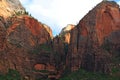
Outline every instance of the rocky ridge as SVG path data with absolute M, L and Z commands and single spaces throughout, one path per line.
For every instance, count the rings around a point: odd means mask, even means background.
M 71 39 L 70 46 L 67 57 L 68 57 L 67 60 L 68 67 L 73 71 L 80 69 L 78 68 L 83 68 L 88 71 L 92 71 L 97 72 L 95 71 L 99 72 L 110 73 L 111 69 L 110 64 L 112 54 L 114 54 L 116 53 L 111 50 L 106 49 L 106 47 L 113 47 L 118 48 L 114 46 L 117 45 L 115 44 L 119 45 L 120 29 L 120 15 L 119 6 L 114 2 L 104 1 L 99 4 L 92 10 L 81 20 L 80 21 L 78 25 L 71 31 Z M 106 42 L 108 44 L 105 46 Z M 108 45 L 111 44 L 112 44 L 112 46 Z M 114 39 L 113 36 L 113 35 L 114 35 Z
M 23 79 L 29 80 L 33 80 L 45 78 L 45 79 L 50 78 L 51 80 L 54 79 L 58 79 L 64 74 L 66 70 L 73 71 L 77 70 L 80 68 L 84 69 L 88 71 L 97 72 L 107 73 L 111 73 L 111 69 L 113 64 L 111 60 L 112 60 L 113 56 L 116 58 L 116 56 L 119 57 L 120 49 L 120 12 L 119 7 L 115 2 L 105 1 L 104 1 L 99 4 L 88 13 L 76 26 L 71 24 L 70 24 L 66 27 L 62 29 L 61 33 L 57 36 L 53 38 L 52 31 L 47 25 L 46 25 L 38 21 L 29 15 L 25 13 L 24 14 L 24 9 L 19 2 L 11 0 L 1 0 L 0 5 L 4 7 L 4 10 L 0 9 L 1 13 L 0 14 L 0 64 L 0 73 L 3 74 L 7 73 L 10 69 L 16 70 L 19 71 L 22 76 Z M 19 15 L 15 13 L 16 9 L 20 11 Z M 7 10 L 8 6 L 10 9 L 10 11 Z M 1 12 L 4 12 L 7 11 L 6 14 Z M 20 5 L 17 8 L 16 5 Z
M 18 14 L 19 13 L 20 14 L 25 12 L 25 10 L 21 4 L 19 0 L 0 0 L 0 16 L 1 16 L 6 18 L 13 15 L 14 14 Z

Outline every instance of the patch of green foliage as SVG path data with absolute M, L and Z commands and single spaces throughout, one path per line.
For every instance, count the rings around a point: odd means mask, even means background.
M 51 52 L 52 50 L 50 46 L 46 44 L 43 44 L 39 45 L 39 48 L 45 51 Z
M 47 78 L 48 79 L 35 79 L 38 80 L 51 80 Z
M 42 45 L 38 45 L 34 47 L 34 49 L 30 51 L 30 53 L 37 54 L 41 53 L 39 52 L 41 51 L 52 52 L 52 49 L 49 45 L 45 44 L 40 44 Z
M 33 70 L 36 72 L 46 73 L 50 72 L 47 70 Z
M 112 69 L 112 74 L 118 73 L 119 72 L 120 74 L 120 68 L 115 67 L 113 68 Z
M 0 80 L 21 80 L 21 77 L 19 72 L 15 70 L 11 69 L 9 69 L 8 73 L 4 75 L 0 75 Z
M 120 77 L 116 77 L 109 75 L 101 73 L 98 73 L 88 72 L 84 70 L 80 69 L 80 70 L 73 72 L 62 78 L 59 80 L 120 80 Z
M 14 10 L 15 14 L 11 16 L 18 16 L 23 15 L 27 15 L 31 16 L 31 14 L 29 14 L 29 12 L 25 10 L 26 11 L 15 11 Z
M 46 73 L 48 73 L 48 70 L 39 70 L 39 72 Z

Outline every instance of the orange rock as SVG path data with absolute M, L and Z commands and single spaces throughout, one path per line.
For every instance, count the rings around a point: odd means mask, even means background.
M 26 15 L 22 16 L 24 15 L 16 17 L 14 19 L 14 16 L 11 20 L 13 21 L 12 25 L 8 28 L 7 32 L 7 36 L 10 43 L 14 44 L 18 44 L 24 47 L 25 48 L 30 49 L 30 48 L 40 44 L 44 44 L 48 42 L 51 38 L 50 34 L 49 33 L 43 25 L 43 24 L 39 22 L 33 18 L 29 16 Z
M 70 67 L 72 71 L 76 70 L 82 67 L 83 68 L 89 71 L 110 72 L 110 55 L 109 51 L 105 50 L 102 46 L 107 42 L 111 42 L 107 44 L 113 43 L 111 44 L 117 43 L 115 44 L 120 45 L 120 12 L 119 7 L 115 2 L 103 1 L 90 11 L 79 23 L 71 32 L 70 46 L 67 57 L 67 61 L 68 67 L 70 66 L 72 67 Z
M 63 40 L 63 42 L 69 44 L 70 43 L 70 39 L 71 35 L 70 34 L 71 31 L 75 26 L 76 25 L 68 24 L 65 28 L 64 27 L 59 35 Z
M 46 29 L 50 35 L 51 39 L 53 39 L 53 36 L 51 28 L 45 24 L 42 25 L 46 28 Z
M 1 0 L 0 3 L 0 16 L 4 16 L 2 17 L 7 18 L 13 15 L 17 15 L 19 12 L 21 14 L 25 12 L 25 10 L 21 4 L 19 0 Z
M 47 67 L 43 64 L 36 64 L 34 67 L 35 70 L 45 70 L 46 68 Z

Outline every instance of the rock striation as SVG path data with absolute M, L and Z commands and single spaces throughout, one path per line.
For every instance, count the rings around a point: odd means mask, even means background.
M 25 12 L 25 10 L 21 4 L 19 0 L 0 0 L 0 16 L 1 16 L 5 18 L 12 16 L 12 15 L 20 13 L 20 14 Z
M 42 23 L 39 22 L 35 19 L 31 17 L 26 15 L 21 15 L 23 16 L 14 17 L 10 19 L 11 23 L 11 24 L 7 30 L 7 42 L 8 40 L 11 44 L 15 44 L 23 47 L 27 49 L 31 49 L 31 48 L 36 46 L 37 45 L 44 44 L 48 42 L 51 38 L 51 36 L 48 31 L 46 26 L 46 28 L 45 28 Z
M 48 32 L 47 27 L 43 27 L 45 26 L 32 17 L 27 15 L 25 15 L 21 14 L 23 15 L 11 17 L 10 19 L 7 19 L 7 21 L 3 18 L 1 16 L 0 25 L 0 71 L 1 73 L 5 73 L 10 69 L 16 70 L 19 71 L 23 78 L 27 76 L 28 77 L 31 79 L 35 79 L 40 76 L 43 77 L 44 75 L 45 74 L 38 73 L 33 69 L 38 70 L 38 67 L 39 67 L 39 71 L 40 69 L 44 70 L 43 67 L 41 67 L 38 66 L 36 67 L 37 64 L 45 65 L 46 69 L 49 70 L 52 68 L 50 67 L 54 67 L 54 66 L 50 64 L 50 62 L 51 56 L 50 58 L 51 53 L 51 49 L 48 49 L 51 47 L 48 47 L 48 43 L 51 43 L 48 41 L 51 41 L 51 36 L 49 33 L 51 32 Z
M 106 73 L 110 72 L 110 65 L 111 51 L 106 50 L 106 46 L 109 47 L 108 44 L 120 45 L 119 39 L 120 37 L 120 13 L 119 6 L 114 2 L 104 1 L 99 4 L 86 15 L 71 32 L 70 46 L 67 57 L 67 64 L 69 68 L 73 71 L 77 70 L 80 68 L 84 68 L 85 70 L 98 72 L 102 72 Z M 107 41 L 107 45 L 105 46 L 104 45 Z M 112 45 L 111 47 L 113 47 Z
M 70 34 L 71 30 L 76 26 L 72 24 L 68 24 L 65 28 L 63 28 L 59 35 L 63 40 L 65 44 L 66 43 L 69 44 L 70 42 Z
M 24 8 L 23 8 L 18 0 L 0 0 L 0 53 L 0 74 L 2 74 L 7 73 L 9 69 L 11 69 L 19 71 L 22 76 L 23 79 L 28 80 L 34 80 L 50 78 L 51 80 L 55 79 L 59 79 L 63 74 L 64 76 L 65 71 L 71 70 L 72 71 L 79 70 L 77 69 L 82 68 L 88 71 L 97 72 L 110 73 L 111 71 L 111 65 L 113 65 L 111 61 L 114 55 L 119 57 L 120 53 L 120 10 L 118 5 L 114 2 L 107 1 L 103 1 L 90 11 L 76 26 L 71 24 L 67 25 L 67 27 L 63 28 L 61 32 L 58 36 L 54 37 L 53 38 L 52 31 L 49 26 L 40 22 L 31 16 L 26 13 Z

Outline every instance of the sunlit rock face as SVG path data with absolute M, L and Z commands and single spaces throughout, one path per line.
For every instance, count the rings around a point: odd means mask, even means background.
M 43 25 L 47 31 L 50 35 L 51 39 L 53 39 L 53 36 L 51 28 L 45 24 L 43 24 Z
M 20 16 L 11 18 L 11 20 L 10 20 L 12 24 L 11 24 L 7 30 L 7 41 L 8 41 L 13 44 L 18 44 L 24 47 L 25 48 L 31 49 L 31 47 L 35 47 L 34 46 L 47 43 L 51 38 L 50 34 L 49 33 L 45 27 L 44 27 L 42 23 L 39 22 L 35 19 L 31 17 L 26 15 L 24 15 Z
M 78 25 L 74 25 L 70 24 L 61 31 L 60 35 L 57 36 L 53 38 L 52 31 L 49 26 L 37 21 L 36 19 L 29 15 L 24 13 L 24 8 L 23 8 L 18 0 L 0 0 L 0 33 L 0 74 L 5 73 L 10 69 L 13 69 L 19 71 L 23 78 L 27 78 L 27 80 L 29 80 L 42 79 L 43 77 L 50 78 L 54 78 L 59 79 L 63 73 L 65 69 L 69 69 L 72 71 L 79 70 L 77 69 L 82 68 L 88 71 L 102 72 L 106 73 L 110 72 L 111 68 L 110 67 L 111 62 L 110 60 L 113 54 L 117 54 L 120 53 L 120 12 L 119 7 L 116 3 L 104 1 L 99 4 L 92 10 L 80 21 Z
M 99 4 L 84 17 L 79 23 L 71 32 L 70 47 L 69 49 L 67 62 L 68 66 L 72 71 L 77 70 L 82 67 L 83 68 L 89 71 L 93 71 L 104 72 L 106 73 L 110 71 L 110 61 L 111 53 L 116 54 L 112 51 L 109 51 L 105 49 L 103 45 L 107 43 L 108 44 L 112 44 L 111 48 L 112 47 L 114 47 L 116 49 L 120 48 L 115 45 L 120 45 L 119 39 L 120 37 L 120 13 L 119 6 L 114 2 L 112 2 L 104 1 Z
M 7 73 L 9 69 L 11 69 L 19 71 L 19 72 L 23 78 L 26 77 L 32 80 L 34 80 L 39 77 L 41 78 L 45 75 L 41 75 L 40 73 L 37 73 L 37 71 L 42 70 L 46 70 L 50 71 L 51 70 L 55 71 L 55 64 L 52 60 L 51 56 L 52 52 L 51 47 L 52 46 L 51 42 L 53 38 L 52 31 L 48 26 L 40 22 L 31 16 L 26 13 L 25 10 L 20 3 L 19 0 L 0 0 L 0 72 L 1 74 L 6 73 Z
M 20 13 L 24 13 L 25 11 L 25 10 L 22 6 L 19 0 L 0 0 L 0 16 L 2 16 L 6 18 L 13 15 L 13 14 Z
M 66 43 L 69 44 L 70 42 L 70 37 L 71 35 L 70 34 L 71 30 L 76 26 L 72 24 L 68 24 L 65 28 L 64 27 L 59 35 L 63 40 L 65 44 Z
M 1 73 L 5 73 L 10 69 L 16 70 L 20 72 L 21 76 L 24 77 L 26 76 L 33 80 L 37 78 L 38 77 L 42 78 L 45 75 L 42 75 L 39 73 L 36 72 L 40 70 L 53 70 L 51 69 L 55 70 L 55 67 L 53 62 L 52 64 L 51 56 L 52 50 L 47 46 L 52 46 L 47 43 L 51 43 L 48 41 L 51 41 L 52 38 L 50 37 L 53 36 L 49 34 L 50 32 L 47 30 L 47 26 L 46 29 L 43 24 L 37 21 L 37 20 L 30 16 L 26 15 L 21 15 L 17 16 L 14 16 L 6 20 L 9 20 L 5 22 L 4 18 L 1 18 L 0 25 L 0 71 Z M 34 71 L 35 69 L 36 71 Z M 51 33 L 52 34 L 52 31 Z

